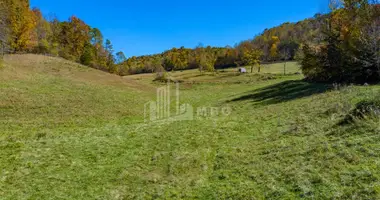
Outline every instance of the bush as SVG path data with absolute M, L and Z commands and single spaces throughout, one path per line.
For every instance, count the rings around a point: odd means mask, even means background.
M 171 79 L 168 78 L 168 76 L 166 72 L 158 72 L 157 71 L 156 76 L 154 80 L 155 81 L 164 82 L 166 82 Z
M 320 57 L 318 51 L 314 48 L 310 47 L 309 45 L 305 45 L 303 48 L 303 58 L 301 62 L 301 69 L 307 80 L 317 80 L 317 78 L 320 82 L 323 78 L 322 77 L 321 71 L 322 71 L 320 64 L 321 65 Z
M 380 117 L 380 98 L 375 98 L 377 99 L 370 100 L 366 100 L 362 101 L 357 104 L 356 103 L 355 109 L 352 110 L 340 123 L 340 125 L 348 124 L 354 122 L 355 120 L 359 120 L 363 119 L 367 117 L 376 117 L 374 118 Z
M 363 101 L 357 104 L 355 109 L 353 110 L 351 115 L 352 115 L 358 118 L 362 118 L 365 116 L 371 115 L 372 116 L 379 116 L 380 114 L 380 101 L 379 99 L 375 99 L 377 100 Z

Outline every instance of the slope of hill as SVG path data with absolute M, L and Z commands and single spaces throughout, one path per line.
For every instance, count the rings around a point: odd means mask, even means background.
M 54 127 L 60 124 L 65 125 L 71 125 L 86 124 L 91 121 L 97 122 L 117 118 L 137 115 L 140 111 L 129 106 L 135 104 L 146 96 L 154 91 L 154 87 L 149 85 L 138 83 L 132 80 L 126 80 L 121 77 L 86 67 L 63 59 L 29 54 L 31 55 L 10 55 L 5 57 L 5 64 L 0 73 L 1 95 L 0 94 L 1 110 L 0 117 L 5 130 L 10 130 L 14 127 L 24 128 L 22 129 L 37 128 Z
M 7 57 L 5 66 L 0 71 L 0 186 L 0 196 L 4 199 L 48 199 L 52 198 L 71 199 L 193 199 L 261 199 L 332 198 L 345 199 L 354 197 L 362 199 L 375 199 L 380 197 L 380 153 L 379 118 L 369 118 L 345 125 L 339 124 L 358 102 L 373 98 L 380 90 L 380 86 L 348 86 L 334 89 L 327 85 L 302 82 L 302 75 L 271 75 L 272 79 L 251 79 L 252 76 L 266 76 L 265 74 L 253 75 L 227 76 L 225 81 L 217 81 L 206 77 L 220 76 L 231 73 L 221 71 L 217 74 L 201 75 L 208 81 L 198 81 L 194 84 L 184 81 L 180 86 L 180 100 L 193 106 L 195 110 L 206 107 L 212 109 L 231 108 L 230 115 L 196 115 L 194 120 L 163 123 L 143 123 L 144 104 L 156 97 L 153 88 L 165 85 L 139 77 L 126 77 L 122 78 L 97 71 L 60 59 L 31 55 L 17 55 Z M 176 72 L 176 77 L 185 77 L 192 73 L 195 80 L 195 72 Z M 243 82 L 233 81 L 237 78 L 251 81 Z

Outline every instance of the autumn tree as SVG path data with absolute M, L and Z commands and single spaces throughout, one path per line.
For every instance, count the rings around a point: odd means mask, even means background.
M 210 46 L 206 46 L 208 47 L 202 49 L 198 49 L 198 56 L 197 54 L 198 60 L 198 64 L 200 72 L 207 71 L 207 72 L 211 72 L 215 71 L 215 64 L 217 60 L 217 51 Z
M 162 64 L 163 64 L 163 61 L 161 57 L 157 55 L 155 56 L 154 56 L 151 62 L 151 67 L 152 71 L 156 72 L 156 76 L 155 80 L 160 81 L 166 81 L 168 80 L 168 76 L 166 71 Z
M 30 52 L 55 55 L 74 61 L 79 62 L 85 65 L 113 73 L 117 73 L 117 67 L 115 69 L 112 45 L 109 40 L 103 45 L 103 37 L 99 29 L 92 28 L 80 19 L 74 16 L 70 17 L 68 21 L 60 21 L 54 16 L 50 16 L 46 19 L 38 8 L 30 9 L 29 0 L 4 0 L 0 2 L 0 39 L 2 47 L 6 46 L 14 52 Z
M 260 74 L 261 68 L 260 63 L 261 63 L 260 61 L 263 54 L 262 50 L 254 49 L 247 48 L 243 50 L 242 59 L 243 61 L 246 65 L 251 67 L 251 73 L 253 73 L 253 70 L 254 66 L 258 66 L 258 71 Z
M 238 54 L 237 50 L 229 46 L 225 47 L 218 50 L 219 51 L 217 60 L 215 64 L 215 68 L 220 68 L 235 67 L 238 60 Z
M 273 28 L 267 29 L 252 39 L 244 41 L 235 47 L 227 47 L 223 48 L 215 47 L 205 47 L 201 45 L 194 49 L 182 47 L 169 50 L 159 54 L 142 56 L 126 59 L 117 54 L 115 59 L 111 42 L 103 40 L 103 35 L 99 29 L 91 27 L 78 18 L 73 16 L 67 21 L 60 22 L 56 17 L 44 18 L 41 12 L 37 9 L 29 10 L 29 0 L 2 0 L 0 4 L 0 40 L 6 40 L 6 45 L 15 52 L 25 52 L 46 53 L 63 57 L 95 68 L 113 73 L 124 74 L 153 72 L 155 68 L 154 59 L 159 58 L 164 61 L 161 65 L 168 70 L 177 70 L 198 68 L 202 71 L 212 71 L 216 68 L 233 67 L 248 62 L 247 56 L 241 50 L 247 46 L 251 49 L 259 49 L 263 52 L 262 61 L 294 60 L 296 52 L 300 52 L 298 47 L 306 41 L 314 44 L 327 43 L 324 37 L 319 37 L 324 23 L 331 16 L 318 14 L 311 18 L 295 23 L 285 23 Z M 351 20 L 350 24 L 348 18 L 357 19 L 367 19 L 366 15 L 374 17 L 377 12 L 371 12 L 363 3 L 358 10 L 354 0 L 346 1 L 340 0 L 342 7 L 353 7 L 352 12 L 366 9 L 367 13 L 359 12 L 346 13 L 340 17 L 335 18 L 351 25 L 341 29 L 340 37 L 350 38 L 346 42 L 359 47 L 360 52 L 369 52 L 370 56 L 357 55 L 361 63 L 370 63 L 374 60 L 379 60 L 379 54 L 373 53 L 378 51 L 379 46 L 376 40 L 379 24 L 369 20 Z M 357 41 L 352 38 L 363 38 Z M 332 25 L 339 24 L 337 20 Z M 353 14 L 357 15 L 361 17 L 352 16 Z M 354 3 L 349 6 L 350 1 Z M 7 8 L 2 10 L 1 6 Z
M 61 50 L 61 45 L 62 39 L 60 38 L 62 29 L 61 23 L 55 15 L 49 15 L 51 16 L 47 19 L 50 25 L 51 34 L 50 43 L 50 54 L 57 56 L 58 56 Z
M 90 38 L 91 44 L 97 48 L 102 45 L 104 41 L 103 36 L 101 32 L 98 28 L 92 28 L 89 33 L 90 34 Z
M 380 42 L 380 38 L 376 36 L 379 29 L 379 20 L 380 14 L 376 4 L 373 4 L 367 0 L 342 0 L 338 1 L 334 1 L 330 4 L 332 9 L 331 13 L 327 19 L 324 27 L 323 44 L 313 48 L 310 44 L 304 47 L 304 58 L 302 62 L 302 69 L 307 78 L 314 81 L 335 82 L 355 83 L 376 82 L 380 81 L 380 68 L 378 59 Z
M 108 39 L 106 39 L 105 46 L 105 48 L 104 46 L 107 56 L 107 63 L 108 71 L 112 73 L 115 73 L 116 71 L 115 64 L 114 66 L 115 60 L 113 55 L 114 49 L 113 51 L 113 46 L 110 40 Z
M 84 48 L 83 52 L 80 58 L 80 62 L 84 65 L 91 66 L 89 65 L 93 65 L 93 63 L 95 60 L 94 50 L 94 46 L 92 46 L 90 42 L 86 42 Z
M 93 47 L 94 60 L 94 68 L 103 70 L 104 71 L 108 71 L 108 67 L 109 53 L 105 48 L 103 35 L 102 35 L 101 31 L 97 28 L 91 28 L 89 33 L 90 37 L 90 43 L 91 43 Z M 109 43 L 111 43 L 110 40 Z
M 179 53 L 176 48 L 171 49 L 171 50 L 164 53 L 164 61 L 163 63 L 166 70 L 170 71 L 175 69 L 182 65 L 179 55 Z
M 272 61 L 275 61 L 278 57 L 278 45 L 280 42 L 279 38 L 276 36 L 272 36 L 270 44 L 270 57 Z
M 8 9 L 7 19 L 9 26 L 9 33 L 10 37 L 8 37 L 10 48 L 14 51 L 27 51 L 32 47 L 30 46 L 31 40 L 31 36 L 34 28 L 36 24 L 35 21 L 34 16 L 32 12 L 29 8 L 29 0 L 4 0 L 5 4 Z
M 126 57 L 122 51 L 118 52 L 116 54 L 116 63 L 120 64 L 121 63 L 125 62 L 127 60 Z
M 76 61 L 80 61 L 80 57 L 81 57 L 84 51 L 85 46 L 89 40 L 90 38 L 89 31 L 90 29 L 88 25 L 78 18 L 74 16 L 72 16 L 69 20 L 68 22 L 62 22 L 61 25 L 61 30 L 60 34 L 61 44 L 63 47 L 60 54 L 64 58 Z
M 34 17 L 36 24 L 33 35 L 35 37 L 31 40 L 34 40 L 35 52 L 38 53 L 50 53 L 50 49 L 53 42 L 52 41 L 52 31 L 50 25 L 50 23 L 43 17 L 41 12 L 39 9 L 35 8 L 32 11 L 34 15 Z
M 8 32 L 9 28 L 7 22 L 6 24 L 7 16 L 8 12 L 6 7 L 5 2 L 0 2 L 0 58 L 1 60 L 4 53 L 5 47 L 5 46 L 7 42 L 8 38 Z
M 182 47 L 178 49 L 177 48 L 173 48 L 170 50 L 163 53 L 164 61 L 164 66 L 166 70 L 177 70 L 186 69 L 189 65 L 189 57 L 191 53 L 190 49 L 187 49 L 183 47 Z
M 95 57 L 98 61 L 103 45 L 103 36 L 100 30 L 96 28 L 92 28 L 89 33 L 90 37 L 90 41 L 91 43 L 94 47 L 95 53 L 94 51 Z
M 296 52 L 297 52 L 299 48 L 299 44 L 293 41 L 287 41 L 283 42 L 280 42 L 279 46 L 278 47 L 279 50 L 278 50 L 281 57 L 284 62 L 284 74 L 286 74 L 286 69 L 287 61 L 292 60 L 290 59 L 295 59 Z

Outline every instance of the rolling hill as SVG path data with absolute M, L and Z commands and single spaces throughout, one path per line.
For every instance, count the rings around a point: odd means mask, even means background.
M 298 73 L 296 62 L 289 64 L 289 74 L 284 76 L 281 64 L 264 66 L 263 74 L 238 74 L 235 69 L 220 70 L 216 73 L 200 73 L 194 70 L 170 72 L 170 76 L 180 82 L 180 101 L 191 105 L 195 109 L 194 120 L 144 123 L 144 104 L 156 98 L 156 88 L 165 86 L 165 83 L 153 82 L 154 74 L 146 74 L 120 77 L 79 65 L 63 59 L 29 54 L 25 55 L 6 55 L 4 66 L 0 70 L 0 189 L 0 196 L 4 199 L 213 199 L 296 199 L 300 198 L 315 199 L 325 198 L 344 199 L 355 197 L 362 199 L 375 199 L 380 197 L 380 157 L 379 118 L 371 117 L 344 125 L 340 123 L 354 108 L 357 103 L 372 99 L 380 90 L 380 86 L 335 86 L 302 82 L 303 76 Z M 217 109 L 230 108 L 228 115 L 211 113 L 211 109 Z M 205 115 L 198 114 L 199 109 L 209 109 Z

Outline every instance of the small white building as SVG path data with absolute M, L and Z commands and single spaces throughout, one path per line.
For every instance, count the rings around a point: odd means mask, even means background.
M 246 68 L 240 68 L 237 70 L 241 73 L 247 73 L 247 72 Z

